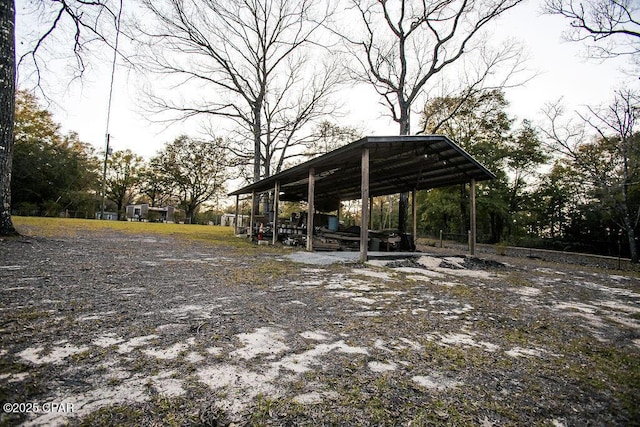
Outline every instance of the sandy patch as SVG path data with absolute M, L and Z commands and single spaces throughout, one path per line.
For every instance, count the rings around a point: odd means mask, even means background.
M 599 308 L 593 305 L 576 302 L 560 302 L 555 305 L 554 308 L 561 311 L 570 310 L 578 311 L 583 313 L 592 314 L 596 313 Z
M 303 306 L 307 306 L 307 304 L 301 301 L 297 300 L 293 300 L 282 304 L 287 305 L 294 305 Z
M 624 312 L 633 314 L 640 313 L 640 307 L 621 303 L 617 301 L 599 301 L 593 303 L 597 305 L 605 307 Z
M 67 396 L 60 399 L 56 399 L 57 402 L 70 402 L 73 406 L 73 417 L 81 417 L 87 415 L 102 407 L 119 403 L 141 403 L 148 400 L 143 383 L 138 379 L 134 379 L 126 382 L 114 388 L 100 388 L 83 393 Z M 31 420 L 24 424 L 25 426 L 60 425 L 64 425 L 67 414 L 62 413 L 50 412 L 42 415 Z
M 76 319 L 79 321 L 102 320 L 103 320 L 115 314 L 117 312 L 115 311 L 107 311 L 105 312 L 100 312 L 89 315 L 81 316 Z
M 113 333 L 107 333 L 97 338 L 92 341 L 94 345 L 105 348 L 118 344 L 124 341 L 124 338 L 118 337 Z
M 515 358 L 522 357 L 540 357 L 545 351 L 541 349 L 529 348 L 514 347 L 514 348 L 504 352 L 508 355 Z
M 272 369 L 268 370 L 263 374 L 258 373 L 232 365 L 217 365 L 203 368 L 197 371 L 196 375 L 200 381 L 212 389 L 215 390 L 225 389 L 227 396 L 220 400 L 220 407 L 233 413 L 237 413 L 244 409 L 248 403 L 254 399 L 259 394 L 263 394 L 272 398 L 280 395 L 279 390 L 271 383 L 276 377 L 277 371 Z
M 386 272 L 376 271 L 368 269 L 352 269 L 352 274 L 362 275 L 368 277 L 380 279 L 386 281 L 392 280 L 390 274 Z
M 411 379 L 420 386 L 432 390 L 436 390 L 441 391 L 458 387 L 463 383 L 450 379 L 446 378 L 440 374 L 436 373 L 431 375 L 423 376 L 415 376 Z
M 640 294 L 635 292 L 628 289 L 622 289 L 614 287 L 603 286 L 596 284 L 592 284 L 595 288 L 607 295 L 613 295 L 620 296 L 637 299 L 640 299 Z
M 399 267 L 393 269 L 407 274 L 410 274 L 412 279 L 417 280 L 424 280 L 430 278 L 445 278 L 445 275 L 436 271 L 429 270 L 415 267 Z
M 196 364 L 201 362 L 205 360 L 205 357 L 200 354 L 196 352 L 190 352 L 185 356 L 185 360 L 193 364 Z
M 14 373 L 4 374 L 0 375 L 0 381 L 7 383 L 11 383 L 20 382 L 27 378 L 30 374 L 27 372 L 23 372 L 21 373 Z
M 262 354 L 267 354 L 270 358 L 290 348 L 282 341 L 286 338 L 285 332 L 269 327 L 258 328 L 255 332 L 249 333 L 244 333 L 236 335 L 239 340 L 244 344 L 244 347 L 229 353 L 234 357 L 239 357 L 243 359 L 251 359 Z
M 132 352 L 135 348 L 142 347 L 148 345 L 150 341 L 160 338 L 160 336 L 153 334 L 150 335 L 135 337 L 130 340 L 119 345 L 117 352 L 121 354 L 126 354 Z
M 333 293 L 334 296 L 341 298 L 353 298 L 362 296 L 362 293 L 357 292 L 345 291 L 341 291 Z
M 43 352 L 43 347 L 38 347 L 28 348 L 17 354 L 22 359 L 31 363 L 38 365 L 47 363 L 58 364 L 62 363 L 64 359 L 70 356 L 81 353 L 89 349 L 87 346 L 79 347 L 67 343 L 60 347 L 53 347 L 49 353 L 45 355 L 39 355 Z
M 445 346 L 458 345 L 481 348 L 489 352 L 495 352 L 500 348 L 498 345 L 484 341 L 476 341 L 473 335 L 462 333 L 451 333 L 445 335 L 439 334 L 427 335 L 426 337 L 429 341 L 433 341 L 439 339 L 439 343 Z
M 220 407 L 233 413 L 237 413 L 245 408 L 250 401 L 260 394 L 275 398 L 281 394 L 276 381 L 288 381 L 293 377 L 281 376 L 282 369 L 298 374 L 310 371 L 312 367 L 321 363 L 319 358 L 335 351 L 340 353 L 369 355 L 366 348 L 350 346 L 341 340 L 333 343 L 322 343 L 304 352 L 285 356 L 279 360 L 270 362 L 260 367 L 258 372 L 229 364 L 204 367 L 197 371 L 197 375 L 200 381 L 215 390 L 225 389 L 226 395 L 220 402 Z M 240 350 L 244 359 L 249 359 L 265 351 L 254 351 L 260 349 L 266 350 L 275 343 L 278 353 L 285 350 L 279 340 L 283 337 L 283 332 L 269 328 L 260 328 L 251 334 L 239 334 L 239 338 L 250 345 L 229 354 L 236 355 Z M 310 399 L 310 404 L 319 396 L 304 394 L 301 400 Z M 270 338 L 266 340 L 260 340 L 256 336 L 267 334 Z M 270 352 L 274 358 L 276 355 Z
M 440 265 L 442 261 L 442 259 L 440 258 L 428 256 L 422 256 L 417 259 L 417 263 L 418 263 L 426 268 L 430 269 L 434 269 L 439 268 Z
M 420 344 L 416 342 L 403 337 L 400 337 L 399 340 L 404 343 L 410 348 L 414 350 L 419 351 L 423 349 L 423 346 Z
M 301 353 L 287 356 L 276 362 L 273 366 L 285 368 L 296 373 L 303 373 L 311 370 L 311 366 L 318 364 L 318 358 L 335 350 L 342 353 L 351 354 L 360 354 L 367 355 L 369 354 L 367 349 L 362 347 L 353 347 L 348 345 L 342 340 L 336 342 L 327 344 L 319 344 L 314 348 Z
M 374 348 L 387 352 L 392 353 L 409 348 L 416 351 L 420 351 L 424 348 L 422 345 L 412 340 L 405 338 L 401 337 L 397 340 L 393 340 L 387 343 L 383 340 L 379 339 L 376 339 L 373 344 Z
M 372 371 L 378 373 L 393 371 L 397 369 L 397 365 L 396 363 L 391 361 L 386 363 L 377 361 L 372 361 L 368 363 L 368 368 Z
M 540 289 L 531 287 L 521 286 L 523 287 L 516 287 L 508 288 L 507 291 L 513 292 L 513 293 L 521 295 L 521 296 L 532 297 L 540 295 L 542 292 Z
M 327 333 L 323 331 L 307 331 L 300 334 L 303 338 L 316 341 L 323 341 L 328 339 L 330 335 Z
M 178 397 L 184 395 L 185 391 L 182 385 L 182 381 L 173 377 L 177 373 L 174 371 L 166 371 L 151 377 L 151 380 L 158 393 L 168 397 Z
M 365 297 L 355 297 L 350 299 L 353 300 L 351 301 L 362 303 L 368 305 L 370 305 L 376 303 L 377 301 L 376 299 Z
M 172 346 L 167 348 L 161 349 L 147 349 L 141 350 L 147 355 L 158 359 L 165 360 L 172 360 L 178 357 L 181 352 L 186 351 L 189 347 L 189 345 L 182 343 L 177 343 Z
M 335 399 L 340 398 L 338 394 L 334 392 L 319 392 L 316 391 L 297 395 L 292 400 L 297 403 L 303 405 L 318 404 L 327 399 Z
M 223 350 L 222 348 L 216 347 L 210 347 L 206 349 L 206 352 L 211 355 L 216 356 L 222 354 Z

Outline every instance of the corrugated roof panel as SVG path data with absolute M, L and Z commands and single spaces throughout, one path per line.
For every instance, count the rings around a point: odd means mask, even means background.
M 307 200 L 308 172 L 314 167 L 316 179 L 315 201 L 318 206 L 334 204 L 336 199 L 351 200 L 360 198 L 360 184 L 361 154 L 363 148 L 369 148 L 370 164 L 370 195 L 378 196 L 465 183 L 473 180 L 480 181 L 496 178 L 493 174 L 447 137 L 440 135 L 420 135 L 416 136 L 400 136 L 366 137 L 326 154 L 230 193 L 230 195 L 239 195 L 272 191 L 276 181 L 280 182 L 282 194 L 280 200 Z

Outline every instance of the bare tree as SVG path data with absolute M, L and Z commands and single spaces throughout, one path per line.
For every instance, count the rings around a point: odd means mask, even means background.
M 311 158 L 327 153 L 346 145 L 362 137 L 363 135 L 361 130 L 350 126 L 341 126 L 326 120 L 316 126 L 314 133 L 313 143 L 307 149 L 304 156 Z
M 471 0 L 350 0 L 353 10 L 357 13 L 360 24 L 352 33 L 343 35 L 356 62 L 352 72 L 356 79 L 371 84 L 382 98 L 394 121 L 398 123 L 400 136 L 411 134 L 411 122 L 412 106 L 429 91 L 442 84 L 440 78 L 445 70 L 453 72 L 458 71 L 462 87 L 469 88 L 464 92 L 468 98 L 485 89 L 504 88 L 519 71 L 523 71 L 521 51 L 515 44 L 506 44 L 496 51 L 489 50 L 487 40 L 483 38 L 483 29 L 505 12 L 519 4 L 522 0 L 475 1 Z M 400 194 L 399 226 L 401 233 L 406 230 L 408 215 L 408 194 Z M 473 56 L 473 62 L 461 67 L 463 60 Z
M 304 131 L 310 123 L 334 108 L 327 100 L 339 82 L 336 64 L 323 63 L 316 39 L 332 12 L 329 2 L 282 0 L 233 0 L 229 1 L 181 0 L 142 0 L 156 20 L 138 28 L 146 45 L 143 51 L 147 69 L 162 76 L 181 92 L 177 97 L 152 95 L 154 112 L 172 112 L 170 120 L 201 116 L 229 119 L 235 124 L 235 139 L 241 141 L 233 152 L 253 165 L 253 181 L 280 169 L 292 152 L 291 147 L 305 142 Z
M 614 100 L 607 108 L 588 108 L 587 114 L 578 114 L 579 123 L 563 120 L 564 111 L 558 103 L 548 106 L 545 111 L 547 125 L 542 130 L 549 141 L 549 147 L 564 157 L 574 169 L 582 175 L 587 189 L 600 198 L 603 204 L 611 210 L 628 239 L 632 261 L 638 263 L 638 247 L 635 230 L 640 221 L 640 205 L 635 206 L 630 196 L 634 191 L 638 191 L 640 175 L 640 134 L 635 124 L 640 117 L 640 95 L 630 90 L 618 90 Z M 595 138 L 589 138 L 588 129 L 596 133 Z
M 50 1 L 40 0 L 33 3 L 36 8 L 34 12 L 43 12 L 45 29 L 26 54 L 21 55 L 20 63 L 24 63 L 29 57 L 32 61 L 37 86 L 42 82 L 41 66 L 42 62 L 38 55 L 46 41 L 65 23 L 73 28 L 71 45 L 77 65 L 78 77 L 86 70 L 84 58 L 87 44 L 94 40 L 107 41 L 101 34 L 101 25 L 106 22 L 112 22 L 116 16 L 105 0 L 62 0 Z M 11 235 L 16 234 L 11 218 L 11 193 L 10 186 L 11 180 L 15 93 L 16 68 L 15 35 L 15 3 L 11 0 L 0 1 L 0 49 L 2 53 L 0 61 L 0 134 L 0 198 L 0 235 Z
M 410 0 L 350 0 L 361 24 L 356 35 L 344 34 L 357 65 L 352 70 L 354 77 L 372 85 L 382 98 L 392 117 L 399 125 L 401 135 L 411 134 L 411 109 L 419 98 L 442 81 L 436 81 L 445 70 L 458 71 L 462 87 L 470 88 L 466 91 L 471 95 L 480 90 L 506 86 L 509 79 L 519 71 L 523 71 L 521 50 L 514 44 L 508 44 L 495 51 L 489 49 L 482 33 L 483 28 L 508 10 L 519 4 L 522 0 L 479 1 L 457 0 L 414 1 Z M 453 67 L 472 55 L 474 62 L 466 67 Z M 492 82 L 490 88 L 486 86 L 493 79 L 498 79 Z
M 119 24 L 117 22 L 122 9 L 119 5 L 120 0 L 47 0 L 37 0 L 26 6 L 26 12 L 37 25 L 38 29 L 31 40 L 26 40 L 28 48 L 18 57 L 18 69 L 22 72 L 21 80 L 33 80 L 33 84 L 46 94 L 43 88 L 43 75 L 49 68 L 48 62 L 60 57 L 67 65 L 66 69 L 71 71 L 71 80 L 81 78 L 85 73 L 89 65 L 88 58 L 93 44 L 98 43 L 114 49 L 115 45 L 109 36 Z M 65 43 L 58 43 L 63 39 Z
M 588 56 L 601 59 L 627 55 L 637 56 L 640 51 L 640 4 L 635 0 L 546 0 L 544 7 L 546 13 L 562 16 L 570 21 L 571 29 L 565 32 L 565 38 L 570 41 L 591 42 L 588 46 Z

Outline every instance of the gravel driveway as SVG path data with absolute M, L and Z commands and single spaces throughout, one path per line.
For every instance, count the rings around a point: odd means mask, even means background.
M 463 254 L 430 252 L 410 259 L 353 264 L 316 265 L 293 262 L 302 258 L 284 249 L 242 248 L 156 235 L 135 235 L 112 231 L 79 230 L 72 235 L 0 239 L 0 396 L 3 406 L 0 424 L 49 425 L 435 425 L 524 426 L 640 425 L 640 274 L 531 260 L 465 258 Z

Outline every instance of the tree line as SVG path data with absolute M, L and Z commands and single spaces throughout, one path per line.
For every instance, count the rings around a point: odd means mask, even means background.
M 428 134 L 436 122 L 440 132 L 450 137 L 497 176 L 495 180 L 478 183 L 477 227 L 480 242 L 513 244 L 546 248 L 630 256 L 637 238 L 640 209 L 640 134 L 633 126 L 638 113 L 638 94 L 619 91 L 612 104 L 600 110 L 588 109 L 580 123 L 564 122 L 561 104 L 547 105 L 547 125 L 539 127 L 526 120 L 518 124 L 508 116 L 508 104 L 502 91 L 495 90 L 463 100 L 447 97 L 435 99 L 424 105 L 421 124 Z M 41 108 L 32 94 L 20 90 L 17 97 L 12 194 L 14 213 L 24 215 L 57 215 L 61 212 L 72 211 L 86 217 L 94 217 L 99 208 L 102 160 L 104 153 L 96 153 L 92 145 L 80 142 L 76 133 L 62 134 L 48 111 Z M 147 161 L 129 150 L 112 152 L 107 156 L 106 193 L 110 208 L 123 217 L 126 204 L 147 202 L 152 206 L 175 206 L 184 210 L 186 222 L 194 222 L 203 203 L 215 201 L 224 196 L 226 181 L 237 176 L 230 151 L 222 138 L 209 141 L 181 135 Z M 469 221 L 469 188 L 457 186 L 418 192 L 418 222 L 421 233 L 437 237 L 440 231 L 451 237 L 466 238 Z M 323 122 L 316 130 L 317 140 L 303 156 L 313 157 L 351 142 L 360 136 L 357 130 Z M 398 197 L 381 197 L 374 200 L 373 226 L 379 228 L 397 227 Z M 591 138 L 585 135 L 589 127 L 599 130 Z
M 103 191 L 107 201 L 106 210 L 118 212 L 119 219 L 124 219 L 126 205 L 134 203 L 147 203 L 156 207 L 171 206 L 183 209 L 186 222 L 194 221 L 203 203 L 213 201 L 224 194 L 224 184 L 230 176 L 229 156 L 222 139 L 204 140 L 183 135 L 168 143 L 155 156 L 147 160 L 128 149 L 106 153 L 98 153 L 92 145 L 80 141 L 77 134 L 73 132 L 63 135 L 60 131 L 60 125 L 54 121 L 50 112 L 42 108 L 33 94 L 25 91 L 19 91 L 16 97 L 14 159 L 11 188 L 14 214 L 51 216 L 66 215 L 95 218 L 101 209 L 101 198 Z M 103 165 L 105 173 L 103 182 Z

